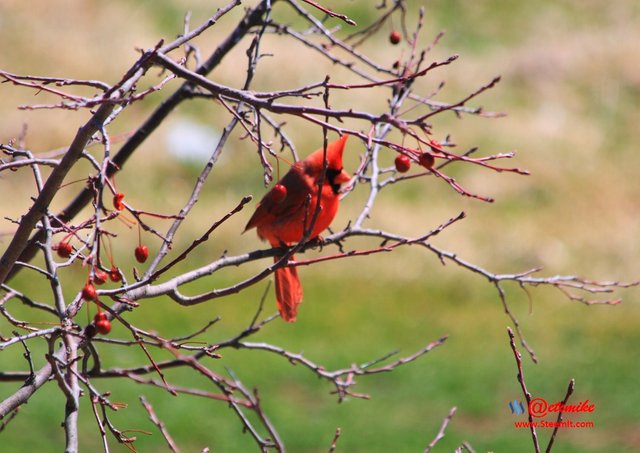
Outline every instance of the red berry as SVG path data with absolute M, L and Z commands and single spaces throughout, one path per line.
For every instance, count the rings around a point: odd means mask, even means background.
M 97 332 L 103 334 L 108 334 L 111 329 L 111 324 L 107 317 L 106 312 L 99 312 L 94 316 L 94 321 L 95 327 Z
M 108 278 L 108 274 L 104 271 L 101 270 L 97 268 L 95 268 L 94 272 L 94 276 L 93 280 L 97 285 L 101 285 L 105 283 L 106 282 Z
M 431 147 L 432 151 L 437 152 L 442 151 L 442 146 L 437 140 L 433 139 L 431 139 L 429 145 Z
M 140 263 L 144 263 L 147 260 L 149 253 L 148 247 L 145 245 L 139 245 L 135 250 L 135 256 L 136 260 Z
M 420 165 L 428 169 L 432 168 L 434 164 L 435 159 L 431 153 L 425 152 L 426 153 L 422 153 L 419 157 L 419 161 Z
M 63 258 L 68 258 L 71 254 L 73 250 L 72 246 L 67 242 L 59 242 L 55 248 L 56 249 L 58 256 L 59 256 Z
M 407 156 L 400 154 L 395 158 L 395 167 L 398 172 L 403 173 L 407 172 L 410 168 L 411 164 L 411 160 Z
M 91 301 L 96 299 L 97 295 L 95 286 L 91 283 L 86 283 L 82 290 L 82 297 L 84 300 Z
M 106 314 L 101 312 L 101 313 L 96 314 L 95 319 L 94 317 L 94 322 L 97 332 L 104 335 L 109 333 L 111 329 L 111 325 L 110 321 L 106 318 Z
M 101 320 L 106 320 L 107 318 L 107 316 L 105 312 L 99 312 L 95 315 L 94 320 L 94 322 L 97 322 Z
M 122 201 L 125 195 L 119 192 L 114 195 L 113 200 L 113 204 L 116 210 L 121 211 L 125 209 L 125 207 Z
M 109 273 L 109 277 L 113 282 L 117 282 L 121 281 L 122 277 L 121 277 L 119 269 L 116 266 L 112 266 L 112 267 Z
M 272 200 L 277 203 L 281 202 L 286 198 L 287 194 L 287 190 L 285 186 L 281 184 L 276 184 L 272 190 L 271 193 Z
M 396 45 L 399 43 L 400 43 L 402 37 L 401 36 L 400 32 L 396 31 L 392 31 L 389 36 L 389 40 L 391 44 Z

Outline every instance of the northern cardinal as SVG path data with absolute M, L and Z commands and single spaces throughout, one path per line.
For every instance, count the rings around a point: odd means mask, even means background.
M 256 227 L 259 238 L 266 240 L 274 247 L 289 246 L 300 241 L 305 231 L 310 228 L 320 199 L 320 211 L 316 218 L 309 238 L 314 239 L 330 225 L 338 210 L 340 185 L 350 180 L 350 175 L 343 170 L 342 157 L 347 135 L 343 135 L 340 139 L 328 145 L 326 153 L 327 169 L 323 179 L 324 155 L 323 148 L 316 150 L 305 159 L 295 163 L 284 177 L 263 197 L 246 226 L 245 231 Z M 275 272 L 275 288 L 278 309 L 283 319 L 288 322 L 295 322 L 297 309 L 302 300 L 303 292 L 296 267 L 279 267 Z M 282 257 L 274 256 L 274 263 Z

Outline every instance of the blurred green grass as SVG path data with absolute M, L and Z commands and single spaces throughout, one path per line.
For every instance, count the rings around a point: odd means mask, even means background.
M 597 2 L 470 2 L 435 0 L 426 5 L 425 43 L 443 28 L 448 32 L 434 52 L 434 59 L 460 52 L 462 60 L 425 82 L 426 87 L 448 79 L 441 100 L 456 100 L 500 73 L 504 81 L 477 101 L 491 110 L 506 110 L 510 116 L 499 121 L 447 116 L 435 120 L 436 135 L 451 133 L 461 148 L 478 144 L 485 153 L 519 148 L 516 165 L 533 171 L 527 178 L 460 168 L 453 171 L 463 184 L 499 199 L 492 207 L 461 198 L 435 180 L 416 181 L 381 195 L 370 224 L 416 235 L 464 209 L 470 216 L 434 242 L 496 272 L 513 272 L 544 264 L 547 273 L 575 273 L 606 279 L 632 279 L 638 275 L 638 164 L 640 80 L 636 72 L 639 7 L 633 0 L 612 2 L 606 8 Z M 509 322 L 492 287 L 485 281 L 413 248 L 393 254 L 324 264 L 300 270 L 306 294 L 297 324 L 274 322 L 254 338 L 290 349 L 332 369 L 365 362 L 399 348 L 405 356 L 447 333 L 447 342 L 424 357 L 389 374 L 360 378 L 355 390 L 371 394 L 371 401 L 351 399 L 338 405 L 329 385 L 278 357 L 247 351 L 226 351 L 213 368 L 223 374 L 228 366 L 249 388 L 259 387 L 262 402 L 291 452 L 327 451 L 336 427 L 343 428 L 338 451 L 359 452 L 420 451 L 430 442 L 452 405 L 459 408 L 436 451 L 450 451 L 467 439 L 477 451 L 530 451 L 530 432 L 515 429 L 506 403 L 522 398 L 506 333 Z M 632 452 L 640 448 L 637 380 L 640 375 L 638 290 L 624 291 L 625 304 L 614 307 L 585 307 L 549 289 L 532 289 L 533 305 L 519 289 L 509 287 L 509 302 L 540 359 L 538 366 L 525 359 L 525 374 L 529 390 L 550 400 L 562 399 L 569 379 L 576 378 L 574 401 L 588 399 L 596 404 L 595 429 L 560 431 L 555 452 Z M 2 4 L 0 32 L 8 50 L 0 56 L 0 67 L 15 71 L 114 80 L 135 56 L 133 46 L 145 47 L 180 30 L 182 7 L 175 2 L 147 3 L 113 2 L 99 11 L 39 3 L 37 15 L 18 2 Z M 254 451 L 253 444 L 225 404 L 186 396 L 175 398 L 160 390 L 112 380 L 95 382 L 114 399 L 130 405 L 112 416 L 117 426 L 152 431 L 152 436 L 136 433 L 139 451 L 162 451 L 166 446 L 136 399 L 144 393 L 184 452 L 210 447 L 215 451 Z M 267 284 L 261 284 L 229 299 L 186 309 L 164 299 L 145 301 L 129 318 L 139 326 L 169 336 L 196 329 L 215 316 L 224 318 L 202 340 L 216 343 L 248 323 Z M 164 127 L 131 162 L 118 184 L 131 202 L 150 210 L 173 210 L 182 203 L 198 168 L 165 159 Z M 250 192 L 258 197 L 263 191 L 259 169 L 250 148 L 239 140 L 213 173 L 191 221 L 185 225 L 183 239 L 186 243 Z M 24 406 L 2 435 L 2 452 L 57 451 L 62 443 L 62 398 L 53 381 Z M 36 151 L 65 146 L 86 114 L 55 113 L 15 111 L 15 104 L 35 102 L 31 92 L 0 85 L 3 142 L 17 134 L 23 121 L 29 122 L 28 144 Z M 252 233 L 238 237 L 251 209 L 228 222 L 207 246 L 192 255 L 188 267 L 195 267 L 228 250 L 231 254 L 261 245 Z M 2 215 L 17 215 L 32 192 L 29 178 L 0 179 Z M 271 70 L 259 74 L 256 86 L 296 85 L 320 78 L 332 68 L 305 68 L 291 75 Z M 129 366 L 145 360 L 138 348 L 114 349 L 104 346 L 103 359 L 107 366 Z M 222 110 L 196 101 L 177 113 L 216 127 Z M 100 449 L 97 428 L 83 397 L 82 446 L 87 452 Z M 121 133 L 136 126 L 160 98 L 152 96 L 113 125 Z M 121 226 L 115 252 L 118 262 L 128 262 L 137 233 Z M 44 43 L 71 22 L 74 37 L 86 36 L 80 53 L 67 51 L 70 36 L 60 34 L 53 53 Z M 196 283 L 189 290 L 195 292 L 229 284 L 239 276 L 234 269 Z M 211 389 L 205 381 L 183 370 L 166 373 L 171 382 Z M 2 351 L 3 369 L 25 366 L 21 348 Z M 339 228 L 358 207 L 362 192 L 346 199 L 336 223 Z M 238 59 L 231 59 L 213 76 L 235 85 Z M 85 274 L 78 267 L 65 274 L 69 298 Z M 349 12 L 363 25 L 372 11 L 352 1 Z M 193 2 L 194 22 L 210 13 L 207 2 Z M 292 127 L 302 151 L 318 142 Z M 118 38 L 111 43 L 95 37 L 108 24 Z M 290 58 L 282 41 L 275 39 L 268 44 L 285 59 Z M 71 185 L 54 204 L 60 209 L 75 190 Z M 29 286 L 32 276 L 25 272 L 14 282 L 17 287 Z M 0 395 L 7 396 L 20 385 L 1 383 Z M 392 62 L 402 50 L 392 47 L 381 59 Z M 11 310 L 18 318 L 31 316 L 26 309 L 12 305 Z M 83 167 L 68 179 L 83 178 L 90 169 Z M 217 42 L 201 39 L 203 54 Z M 34 342 L 34 356 L 45 351 L 44 344 Z M 37 296 L 47 300 L 47 287 L 36 288 Z M 127 336 L 125 330 L 114 326 L 113 337 Z M 377 102 L 356 97 L 335 102 Z M 359 145 L 351 143 L 353 168 Z M 106 52 L 123 57 L 116 60 L 100 58 Z M 260 265 L 236 271 L 248 276 Z M 264 60 L 270 70 L 281 62 Z M 273 311 L 273 296 L 269 294 L 267 308 Z M 376 51 L 386 47 L 383 35 Z M 539 432 L 544 445 L 549 432 Z M 11 327 L 1 320 L 2 333 Z

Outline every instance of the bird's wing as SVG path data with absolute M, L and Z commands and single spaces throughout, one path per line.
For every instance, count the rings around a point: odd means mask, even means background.
M 278 182 L 286 188 L 287 194 L 285 198 L 279 202 L 275 201 L 272 195 L 273 189 L 264 196 L 256 208 L 256 210 L 245 227 L 245 231 L 252 228 L 268 225 L 285 224 L 292 219 L 299 218 L 304 215 L 304 208 L 307 197 L 313 189 L 313 183 L 308 176 L 306 176 L 297 164 Z

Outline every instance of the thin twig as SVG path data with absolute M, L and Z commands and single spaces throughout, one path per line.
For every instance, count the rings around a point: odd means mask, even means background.
M 429 453 L 436 445 L 441 439 L 445 437 L 445 431 L 449 423 L 455 414 L 457 409 L 456 407 L 453 407 L 443 421 L 441 426 L 438 432 L 435 437 L 424 450 L 424 453 Z
M 508 327 L 507 329 L 510 340 L 510 344 L 515 358 L 518 372 L 517 377 L 521 387 L 527 403 L 527 407 L 529 409 L 532 399 L 531 393 L 527 390 L 522 367 L 522 362 L 520 353 L 517 349 L 515 342 L 515 337 L 512 330 Z M 535 452 L 540 453 L 540 448 L 537 436 L 537 434 L 532 415 L 530 410 L 527 410 L 528 418 L 532 436 Z
M 562 417 L 564 408 L 570 397 L 573 393 L 575 385 L 575 379 L 571 379 L 568 385 L 567 391 L 564 398 L 561 403 L 561 409 L 558 414 L 552 435 L 551 435 L 545 452 L 550 453 L 556 437 L 560 426 L 563 419 Z
M 158 418 L 151 404 L 147 401 L 145 397 L 141 395 L 139 398 L 141 403 L 147 412 L 151 421 L 156 425 L 163 436 L 170 450 L 174 453 L 179 453 L 180 451 L 175 442 L 171 436 L 163 422 Z

